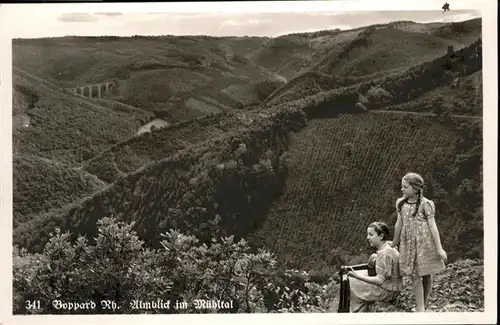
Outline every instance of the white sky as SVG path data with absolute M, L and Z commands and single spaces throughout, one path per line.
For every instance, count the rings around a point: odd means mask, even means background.
M 481 1 L 449 1 L 451 11 L 443 14 L 441 10 L 444 0 L 423 0 L 415 1 L 401 0 L 371 1 L 320 1 L 213 3 L 198 3 L 98 4 L 10 4 L 0 6 L 0 26 L 14 38 L 30 38 L 72 35 L 85 36 L 114 35 L 118 36 L 171 34 L 176 35 L 246 36 L 275 36 L 296 32 L 304 32 L 337 28 L 346 29 L 398 20 L 410 20 L 418 22 L 443 22 L 460 21 L 480 17 Z

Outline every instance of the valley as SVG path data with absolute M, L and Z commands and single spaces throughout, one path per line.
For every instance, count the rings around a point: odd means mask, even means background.
M 91 238 L 98 236 L 98 220 L 110 216 L 134 224 L 134 229 L 148 247 L 160 247 L 161 233 L 173 228 L 209 242 L 212 220 L 219 218 L 219 234 L 247 239 L 253 248 L 264 247 L 275 253 L 280 266 L 311 270 L 325 274 L 333 272 L 332 251 L 339 251 L 353 258 L 367 255 L 364 231 L 368 223 L 380 219 L 393 227 L 401 177 L 408 171 L 418 171 L 426 181 L 426 194 L 435 201 L 439 215 L 435 217 L 451 261 L 482 258 L 482 63 L 481 19 L 447 24 L 425 24 L 398 22 L 344 31 L 337 30 L 285 35 L 276 38 L 191 36 L 79 37 L 13 40 L 14 244 L 33 252 L 42 252 L 54 228 Z M 113 89 L 92 98 L 75 94 L 71 89 L 85 85 L 113 83 Z M 469 233 L 481 234 L 464 243 Z

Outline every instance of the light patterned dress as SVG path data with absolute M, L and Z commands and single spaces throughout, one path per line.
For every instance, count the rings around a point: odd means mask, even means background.
M 349 279 L 350 283 L 350 311 L 354 313 L 368 311 L 371 304 L 382 301 L 388 301 L 395 297 L 402 289 L 403 284 L 399 269 L 399 254 L 397 250 L 386 244 L 376 253 L 375 267 L 377 276 L 381 276 L 385 279 L 381 286 L 368 283 L 352 277 Z M 361 275 L 368 276 L 367 270 L 354 271 Z
M 437 249 L 433 240 L 427 220 L 435 217 L 435 206 L 433 201 L 426 198 L 422 197 L 418 213 L 413 217 L 413 213 L 416 207 L 416 203 L 403 203 L 399 212 L 402 219 L 402 228 L 400 236 L 400 245 L 399 249 L 400 255 L 400 269 L 402 276 L 422 276 L 434 274 L 442 271 L 446 268 L 444 262 L 438 254 Z

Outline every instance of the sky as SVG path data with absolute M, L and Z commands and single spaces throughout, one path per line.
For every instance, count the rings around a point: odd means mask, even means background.
M 344 30 L 363 26 L 400 20 L 409 20 L 417 22 L 445 22 L 460 21 L 481 17 L 480 6 L 481 1 L 450 1 L 450 12 L 442 13 L 441 8 L 445 1 L 425 0 L 413 1 L 409 0 L 389 1 L 324 1 L 306 1 L 254 3 L 250 2 L 230 3 L 186 3 L 186 5 L 171 3 L 129 4 L 67 4 L 13 4 L 0 6 L 0 24 L 12 38 L 32 38 L 65 36 L 69 35 L 86 36 L 112 35 L 119 36 L 146 35 L 199 35 L 222 36 L 262 36 L 275 37 L 283 34 L 340 28 Z

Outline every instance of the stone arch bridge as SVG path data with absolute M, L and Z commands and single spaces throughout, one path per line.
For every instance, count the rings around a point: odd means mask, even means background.
M 84 85 L 72 88 L 66 88 L 75 94 L 75 95 L 90 98 L 102 98 L 106 96 L 111 94 L 115 94 L 117 86 L 116 82 L 112 81 L 101 83 L 96 84 L 92 84 Z

